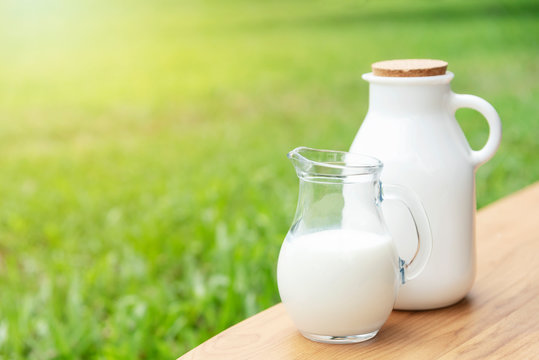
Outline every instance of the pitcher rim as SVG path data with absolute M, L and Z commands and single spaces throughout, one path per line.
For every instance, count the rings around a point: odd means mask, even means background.
M 383 167 L 382 161 L 372 156 L 358 153 L 353 153 L 344 151 L 323 149 L 318 149 L 304 146 L 300 146 L 288 152 L 287 157 L 291 160 L 296 158 L 303 162 L 306 162 L 323 168 L 338 169 L 346 169 L 355 171 L 353 173 L 349 173 L 346 175 L 354 175 L 373 174 L 379 172 Z M 319 153 L 336 154 L 347 156 L 347 160 L 352 160 L 352 164 L 347 163 L 345 164 L 341 164 L 319 161 L 310 159 L 300 153 L 310 151 Z M 354 159 L 358 160 L 356 164 L 354 164 Z

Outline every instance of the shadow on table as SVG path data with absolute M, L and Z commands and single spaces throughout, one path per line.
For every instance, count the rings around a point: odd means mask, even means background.
M 449 326 L 458 319 L 464 321 L 471 316 L 474 316 L 474 302 L 472 297 L 468 296 L 458 303 L 448 307 L 438 309 L 430 310 L 411 311 L 395 310 L 382 328 L 377 336 L 373 339 L 357 345 L 366 346 L 376 344 L 381 345 L 389 342 L 393 343 L 406 342 L 412 339 L 424 339 L 431 332 L 430 325 L 438 327 L 442 324 L 447 323 L 448 333 L 453 326 Z M 436 324 L 425 322 L 425 318 L 431 316 L 436 319 Z

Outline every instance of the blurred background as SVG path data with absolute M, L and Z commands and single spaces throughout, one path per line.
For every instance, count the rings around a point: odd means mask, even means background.
M 534 0 L 350 1 L 244 0 L 120 1 L 3 0 L 0 7 L 0 359 L 172 359 L 233 324 L 279 301 L 274 272 L 279 248 L 292 219 L 297 199 L 297 178 L 284 154 L 298 145 L 347 150 L 367 111 L 369 85 L 360 78 L 374 61 L 397 58 L 437 58 L 449 61 L 449 70 L 457 74 L 451 86 L 455 92 L 479 95 L 495 105 L 502 119 L 505 134 L 498 154 L 477 172 L 477 206 L 482 207 L 539 179 L 539 3 Z M 486 121 L 473 110 L 458 110 L 457 117 L 473 148 L 481 148 L 489 134 Z

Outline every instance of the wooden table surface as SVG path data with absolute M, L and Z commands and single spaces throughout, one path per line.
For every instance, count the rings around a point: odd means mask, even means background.
M 382 358 L 417 359 L 475 359 L 480 358 L 539 359 L 539 182 L 494 203 L 479 211 L 477 218 L 477 249 L 478 259 L 476 280 L 472 289 L 466 298 L 457 304 L 447 308 L 427 311 L 394 311 L 375 339 L 361 343 L 349 345 L 322 344 L 310 341 L 302 337 L 288 317 L 282 304 L 278 304 L 233 326 L 205 342 L 179 358 L 183 360 L 194 359 L 378 359 Z

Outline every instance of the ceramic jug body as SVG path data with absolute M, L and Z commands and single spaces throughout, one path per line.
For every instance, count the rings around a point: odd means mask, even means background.
M 423 273 L 400 290 L 395 307 L 398 309 L 427 309 L 443 307 L 457 302 L 465 296 L 472 286 L 475 275 L 475 169 L 492 156 L 498 147 L 501 136 L 501 125 L 497 114 L 490 104 L 475 96 L 454 94 L 449 87 L 453 73 L 437 76 L 406 78 L 396 78 L 376 76 L 370 73 L 363 76 L 370 84 L 370 93 L 368 113 L 351 147 L 350 152 L 367 154 L 378 158 L 386 165 L 381 180 L 406 186 L 418 194 L 428 215 L 432 230 L 433 244 L 432 254 Z M 408 211 L 397 204 L 389 203 L 383 205 L 383 210 L 390 232 L 396 241 L 400 252 L 406 256 L 412 253 L 417 240 Z M 489 141 L 481 151 L 472 151 L 454 115 L 456 110 L 462 107 L 470 107 L 484 114 L 490 125 Z

